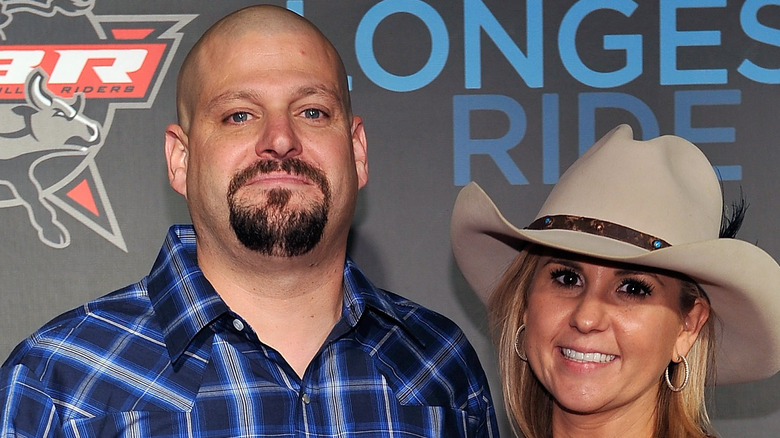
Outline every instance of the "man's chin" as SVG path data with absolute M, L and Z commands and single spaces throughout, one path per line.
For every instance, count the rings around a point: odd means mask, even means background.
M 292 257 L 305 254 L 312 250 L 320 241 L 327 221 L 328 211 L 327 205 L 318 205 L 308 208 L 298 208 L 288 203 L 283 206 L 273 206 L 246 208 L 231 208 L 230 223 L 238 239 L 246 248 L 268 256 Z
M 243 193 L 236 197 L 236 205 L 240 205 L 243 208 L 253 208 L 255 206 L 269 210 L 280 211 L 302 211 L 314 209 L 323 204 L 324 200 L 322 194 L 319 190 L 303 189 L 290 190 L 286 188 L 275 187 L 270 189 L 266 189 L 256 193 Z

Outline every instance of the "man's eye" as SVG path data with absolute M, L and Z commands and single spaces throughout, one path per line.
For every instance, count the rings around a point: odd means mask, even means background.
M 247 121 L 249 117 L 248 113 L 244 112 L 236 112 L 238 113 L 234 113 L 229 116 L 230 121 L 234 123 L 243 123 Z
M 309 109 L 304 110 L 303 114 L 305 118 L 312 119 L 316 119 L 321 118 L 324 114 L 323 112 L 318 109 L 313 108 L 309 108 Z

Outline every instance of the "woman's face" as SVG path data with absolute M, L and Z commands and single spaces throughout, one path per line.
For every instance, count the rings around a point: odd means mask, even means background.
M 654 412 L 659 382 L 666 366 L 680 355 L 686 355 L 695 340 L 702 323 L 697 318 L 707 307 L 699 301 L 686 316 L 681 316 L 680 303 L 682 281 L 675 277 L 631 266 L 618 265 L 564 253 L 557 253 L 541 257 L 531 281 L 525 316 L 524 349 L 534 373 L 556 401 L 556 409 L 580 414 L 625 412 L 625 408 L 640 412 Z

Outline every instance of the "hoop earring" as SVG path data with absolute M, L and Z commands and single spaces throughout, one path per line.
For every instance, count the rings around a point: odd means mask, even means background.
M 666 367 L 665 372 L 665 380 L 667 385 L 671 391 L 676 392 L 680 392 L 686 387 L 689 380 L 689 366 L 687 360 L 684 356 L 678 356 L 678 360 L 680 358 L 684 366 L 684 373 L 685 371 L 684 379 L 682 385 L 678 387 L 674 387 L 670 380 L 669 373 L 669 366 Z
M 519 347 L 519 338 L 521 333 L 525 328 L 525 324 L 521 324 L 521 325 L 516 332 L 515 340 L 514 345 L 514 349 L 517 355 L 522 361 L 527 362 L 527 356 L 521 353 Z

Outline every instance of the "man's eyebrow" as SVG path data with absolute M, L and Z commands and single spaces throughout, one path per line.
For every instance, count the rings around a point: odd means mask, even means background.
M 210 109 L 220 105 L 232 102 L 245 100 L 250 101 L 261 101 L 264 93 L 253 90 L 239 90 L 237 91 L 229 91 L 215 96 L 206 102 L 206 108 Z M 292 95 L 294 99 L 299 99 L 312 96 L 316 96 L 337 102 L 341 102 L 340 93 L 333 88 L 323 85 L 314 85 L 312 86 L 302 86 L 293 90 Z
M 235 101 L 246 100 L 256 100 L 260 98 L 260 93 L 250 90 L 241 90 L 239 91 L 229 91 L 213 97 L 206 104 L 206 108 L 211 109 L 219 105 Z
M 320 96 L 330 100 L 333 100 L 339 102 L 341 94 L 334 88 L 323 85 L 316 85 L 314 86 L 304 86 L 297 89 L 294 95 L 302 97 L 316 96 Z

